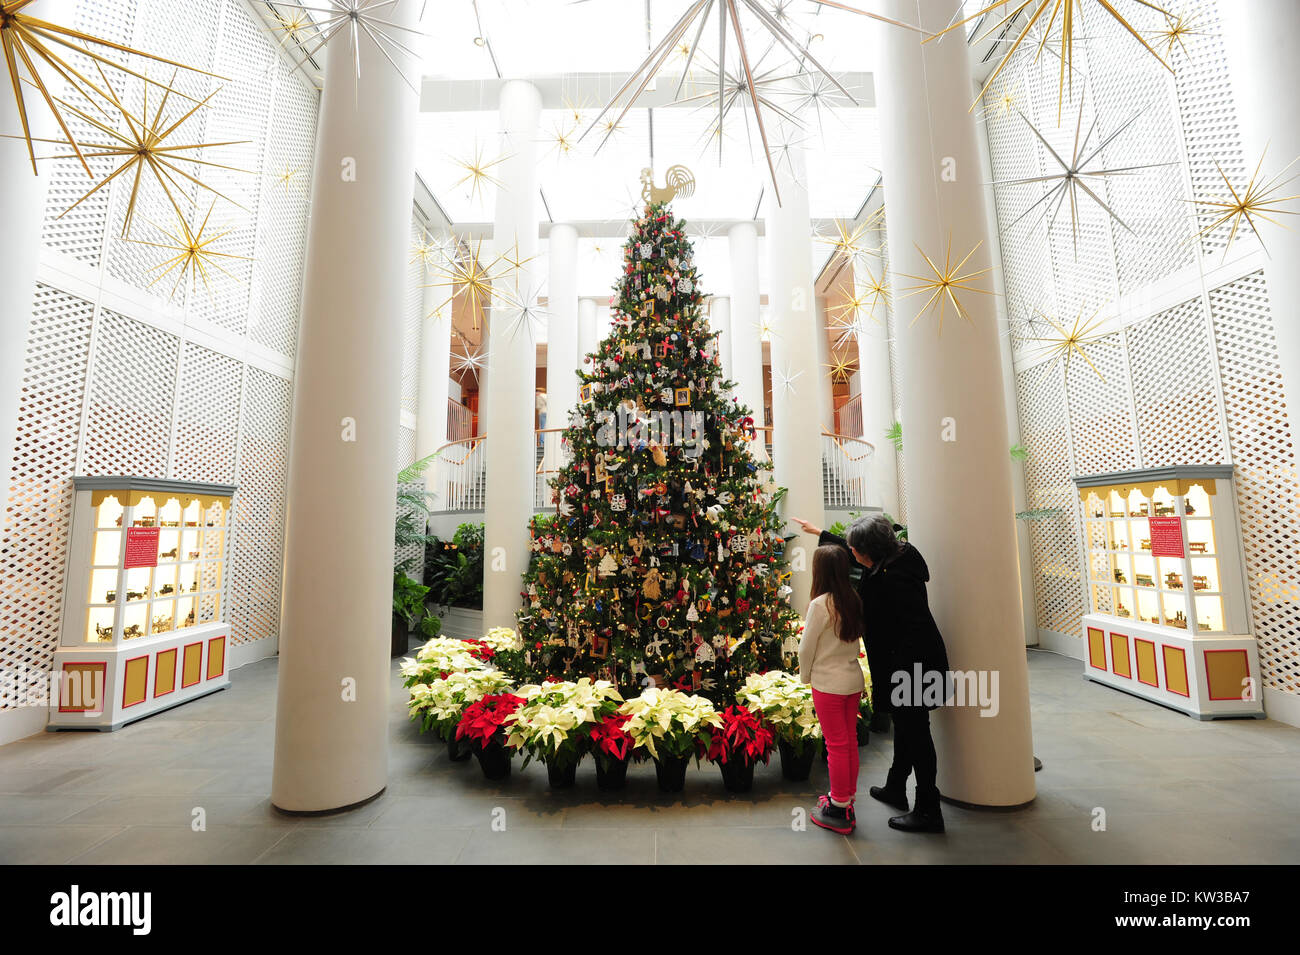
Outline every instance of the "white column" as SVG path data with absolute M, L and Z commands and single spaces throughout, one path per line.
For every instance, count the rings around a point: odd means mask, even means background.
M 499 307 L 494 301 L 489 358 L 489 378 L 492 390 L 486 416 L 486 507 L 483 627 L 516 626 L 515 613 L 520 604 L 519 585 L 528 560 L 528 521 L 532 515 L 536 462 L 534 431 L 536 364 L 536 333 L 516 324 L 518 316 L 512 309 Z M 535 256 L 538 243 L 536 141 L 541 105 L 540 91 L 528 81 L 511 80 L 500 89 L 500 118 L 505 158 L 500 166 L 493 239 L 498 251 L 517 247 L 520 260 Z M 535 285 L 530 274 L 535 264 L 530 262 L 512 276 L 512 292 L 525 297 Z
M 830 377 L 831 351 L 826 319 L 826 305 L 824 297 L 818 296 L 815 299 L 813 335 L 817 353 L 817 367 L 820 384 L 817 390 L 818 398 L 819 418 L 825 430 L 834 432 L 834 419 L 833 382 Z
M 777 176 L 782 201 L 778 207 L 772 192 L 768 191 L 764 209 L 769 281 L 769 312 L 772 330 L 771 343 L 774 480 L 788 490 L 781 509 L 787 520 L 796 516 L 820 526 L 824 524 L 821 449 L 822 396 L 818 393 L 825 388 L 817 343 L 818 320 L 813 286 L 811 234 L 803 150 L 796 147 L 789 151 L 789 168 Z M 792 562 L 792 603 L 801 613 L 807 608 L 811 578 L 811 556 L 807 560 Z
M 578 382 L 576 372 L 581 362 L 578 350 L 577 231 L 571 224 L 556 224 L 550 229 L 549 244 L 547 371 L 548 427 L 564 427 L 577 400 Z
M 760 326 L 758 271 L 757 230 L 755 223 L 746 222 L 733 225 L 728 232 L 730 258 L 732 273 L 731 317 L 732 337 L 732 375 L 737 384 L 736 392 L 740 403 L 750 408 L 757 428 L 765 427 L 762 346 Z M 755 444 L 755 449 L 762 449 L 762 440 Z
M 418 391 L 416 446 L 416 459 L 421 460 L 439 450 L 447 442 L 447 434 L 452 306 L 447 304 L 440 312 L 437 307 L 445 302 L 445 295 L 440 288 L 431 284 L 424 292 Z M 436 492 L 436 474 L 438 469 L 436 463 L 425 471 L 426 490 Z
M 893 442 L 885 436 L 895 419 L 892 404 L 892 386 L 889 356 L 886 305 L 882 302 L 873 302 L 870 313 L 859 316 L 856 338 L 859 360 L 863 436 L 874 448 L 871 467 L 870 500 L 897 520 L 899 512 L 896 451 Z M 877 252 L 865 252 L 865 263 L 878 279 L 883 276 L 883 257 Z
M 414 137 L 418 105 L 413 68 L 405 78 L 374 43 L 361 41 L 359 79 L 348 42 L 336 39 L 326 50 L 326 79 L 320 112 L 298 349 L 291 442 L 282 629 L 279 651 L 273 805 L 288 811 L 321 811 L 349 806 L 373 797 L 387 786 L 391 612 L 403 305 L 414 182 Z M 417 5 L 404 3 L 387 14 L 395 23 L 415 27 Z
M 7 498 L 21 398 L 27 338 L 31 320 L 37 268 L 42 247 L 41 237 L 50 167 L 49 161 L 39 164 L 39 176 L 34 172 L 27 144 L 22 138 L 0 138 L 0 190 L 3 224 L 0 230 L 0 494 Z M 57 124 L 37 89 L 24 85 L 26 112 L 33 140 L 60 135 Z M 7 82 L 0 91 L 0 132 L 18 135 L 22 130 L 20 114 L 12 90 Z M 68 0 L 39 0 L 24 9 L 22 13 L 70 26 Z M 44 66 L 40 73 L 56 96 L 62 81 Z M 33 150 L 38 157 L 59 151 L 49 143 L 33 142 Z M 0 515 L 0 532 L 7 521 Z M 91 188 L 91 179 L 85 178 L 86 188 Z
M 588 371 L 592 370 L 590 366 L 582 365 L 584 358 L 590 353 L 594 352 L 599 342 L 597 323 L 597 303 L 595 299 L 583 297 L 578 302 L 578 339 L 579 343 L 578 364 Z
M 965 42 L 918 43 L 914 33 L 890 27 L 876 29 L 879 45 L 877 80 L 882 170 L 886 184 L 894 288 L 899 289 L 897 330 L 908 482 L 909 538 L 925 556 L 931 570 L 930 604 L 946 642 L 951 669 L 997 674 L 997 715 L 973 706 L 943 708 L 935 714 L 940 790 L 951 799 L 986 806 L 1016 806 L 1032 800 L 1035 794 L 1025 652 L 1021 631 L 1021 606 L 996 311 L 992 296 L 969 291 L 956 293 L 969 311 L 970 323 L 947 312 L 942 335 L 937 335 L 937 312 L 911 322 L 925 298 L 900 291 L 916 281 L 902 276 L 930 274 L 918 247 L 942 264 L 950 237 L 954 265 L 982 242 L 963 267 L 968 271 L 991 267 L 978 148 L 970 105 L 970 61 Z M 885 0 L 879 12 L 938 33 L 948 25 L 952 6 L 943 0 Z M 973 284 L 992 290 L 986 274 Z
M 717 351 L 721 364 L 723 380 L 731 379 L 733 374 L 732 347 L 733 337 L 731 319 L 731 299 L 726 296 L 714 296 L 711 302 L 709 317 L 710 327 L 713 331 L 718 332 Z
M 1294 91 L 1300 83 L 1300 66 L 1293 48 L 1294 31 L 1300 28 L 1300 5 L 1292 0 L 1238 0 L 1230 10 L 1223 4 L 1220 22 L 1230 69 L 1226 71 L 1232 85 L 1236 119 L 1241 132 L 1248 175 L 1264 157 L 1260 178 L 1275 176 L 1300 155 L 1300 125 L 1297 121 Z M 1300 305 L 1300 230 L 1289 216 L 1275 216 L 1281 223 L 1259 223 L 1268 256 L 1263 265 L 1293 434 L 1300 433 Z M 1295 195 L 1294 181 L 1280 195 Z M 1287 175 L 1295 175 L 1298 166 L 1292 166 Z M 1244 189 L 1245 182 L 1233 184 Z M 1294 202 L 1285 208 L 1296 209 Z

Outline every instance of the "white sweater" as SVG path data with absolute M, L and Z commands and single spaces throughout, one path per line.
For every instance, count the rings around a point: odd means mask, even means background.
M 823 594 L 813 599 L 809 604 L 799 649 L 799 671 L 801 681 L 819 692 L 844 695 L 859 693 L 865 689 L 865 683 L 859 659 L 861 641 L 846 642 L 838 639 L 835 616 L 829 604 L 829 594 Z

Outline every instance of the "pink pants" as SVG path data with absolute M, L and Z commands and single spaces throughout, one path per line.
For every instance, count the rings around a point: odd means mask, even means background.
M 813 689 L 813 699 L 816 713 L 822 728 L 827 751 L 831 799 L 839 803 L 851 803 L 855 797 L 859 770 L 859 757 L 856 728 L 861 694 L 829 694 Z

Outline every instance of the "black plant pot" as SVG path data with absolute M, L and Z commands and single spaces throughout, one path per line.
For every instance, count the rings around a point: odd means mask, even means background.
M 507 778 L 511 771 L 511 752 L 501 742 L 494 740 L 486 746 L 475 745 L 474 753 L 486 778 L 490 780 L 499 780 Z
M 861 747 L 869 745 L 870 739 L 870 725 L 868 721 L 859 716 L 856 726 L 857 740 L 857 745 Z
M 391 657 L 395 658 L 406 654 L 409 648 L 409 631 L 406 619 L 393 614 L 392 620 L 391 643 Z
M 728 792 L 744 793 L 752 791 L 755 765 L 751 763 L 738 758 L 732 758 L 727 763 L 718 763 L 725 787 Z
M 473 754 L 471 747 L 456 737 L 454 728 L 447 741 L 449 759 L 454 762 L 461 762 L 470 759 Z
M 598 789 L 602 791 L 614 791 L 626 789 L 626 776 L 630 759 L 615 760 L 610 757 L 597 757 L 596 762 L 596 776 Z
M 813 762 L 816 757 L 819 746 L 816 741 L 805 741 L 802 755 L 796 755 L 794 748 L 787 740 L 778 740 L 778 749 L 783 778 L 794 781 L 805 781 L 810 778 Z
M 553 789 L 570 788 L 575 785 L 578 760 L 574 760 L 561 767 L 549 762 L 546 765 L 547 769 L 549 786 Z
M 689 756 L 663 756 L 654 760 L 659 791 L 672 793 L 681 792 L 684 788 L 686 771 L 690 758 Z

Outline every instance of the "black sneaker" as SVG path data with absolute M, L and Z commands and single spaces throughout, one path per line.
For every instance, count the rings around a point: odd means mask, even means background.
M 941 810 L 936 809 L 929 811 L 914 810 L 903 815 L 890 818 L 887 824 L 894 829 L 906 832 L 941 833 L 946 830 Z
M 871 786 L 869 792 L 871 797 L 905 813 L 910 809 L 905 792 L 897 790 L 892 790 L 887 787 Z
M 852 805 L 845 807 L 836 806 L 828 800 L 812 813 L 811 820 L 815 825 L 827 830 L 846 835 L 850 834 L 854 831 L 856 824 L 854 809 Z

